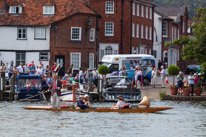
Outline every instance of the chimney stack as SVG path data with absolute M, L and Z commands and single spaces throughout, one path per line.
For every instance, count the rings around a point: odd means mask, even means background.
M 6 13 L 6 0 L 0 0 L 0 13 Z

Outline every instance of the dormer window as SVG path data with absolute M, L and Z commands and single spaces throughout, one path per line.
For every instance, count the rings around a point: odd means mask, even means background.
M 9 13 L 12 14 L 21 14 L 22 12 L 22 7 L 18 6 L 10 6 Z
M 43 14 L 46 15 L 54 15 L 55 14 L 55 10 L 54 6 L 43 6 Z

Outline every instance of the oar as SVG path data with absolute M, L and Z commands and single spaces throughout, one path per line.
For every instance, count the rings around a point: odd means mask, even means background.
M 43 94 L 46 93 L 50 92 L 51 91 L 46 91 L 44 92 L 43 92 L 39 94 L 32 96 L 24 99 L 18 100 L 20 101 L 24 101 L 32 98 Z

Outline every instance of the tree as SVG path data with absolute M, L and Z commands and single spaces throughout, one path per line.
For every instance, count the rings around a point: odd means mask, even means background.
M 192 38 L 188 36 L 181 37 L 180 39 L 174 41 L 173 44 L 181 45 L 185 45 L 183 49 L 182 56 L 184 60 L 192 60 L 198 63 L 198 64 L 202 64 L 206 59 L 206 8 L 199 8 L 197 11 L 197 16 L 195 17 L 196 23 L 190 26 L 194 29 L 194 34 L 195 38 Z
M 173 86 L 174 84 L 174 75 L 178 75 L 178 74 L 180 70 L 178 66 L 174 65 L 170 65 L 168 68 L 168 74 L 173 76 Z
M 98 73 L 102 75 L 106 75 L 107 74 L 109 70 L 107 66 L 103 65 L 101 65 L 100 67 L 99 65 L 98 72 Z

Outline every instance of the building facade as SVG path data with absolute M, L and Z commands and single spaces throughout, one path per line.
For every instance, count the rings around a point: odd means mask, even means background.
M 99 14 L 101 15 L 101 19 L 99 19 L 99 33 L 98 37 L 99 45 L 98 43 L 99 60 L 101 63 L 101 60 L 104 55 L 115 54 L 152 54 L 153 38 L 153 15 L 154 3 L 150 0 L 121 0 L 117 1 L 113 0 L 87 0 L 87 4 Z

